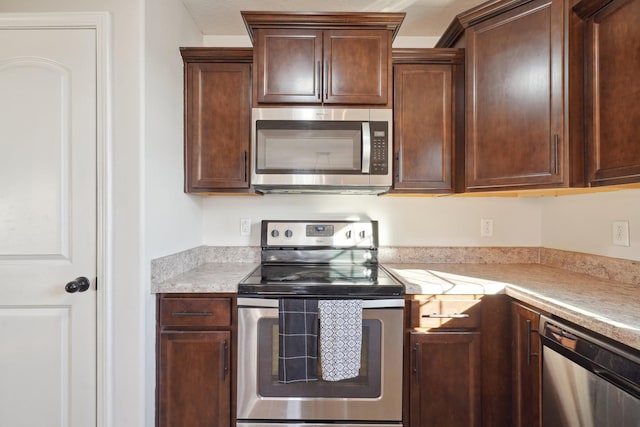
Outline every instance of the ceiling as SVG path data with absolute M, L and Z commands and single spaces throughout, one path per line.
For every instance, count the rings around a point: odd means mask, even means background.
M 241 10 L 268 11 L 341 11 L 364 12 L 406 12 L 406 16 L 400 28 L 398 36 L 403 37 L 440 37 L 452 20 L 457 14 L 483 2 L 485 0 L 326 0 L 322 1 L 314 0 L 182 0 L 189 12 L 204 35 L 218 35 L 233 36 L 248 35 L 240 14 Z

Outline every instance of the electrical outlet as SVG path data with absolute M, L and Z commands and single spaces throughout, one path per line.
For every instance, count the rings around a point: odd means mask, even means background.
M 483 237 L 492 237 L 493 235 L 493 220 L 491 219 L 481 219 L 480 222 L 480 236 Z
M 241 220 L 240 218 L 240 235 L 243 236 L 250 236 L 251 232 L 251 219 L 246 218 L 242 218 Z
M 630 246 L 629 233 L 629 223 L 625 219 L 620 221 L 613 221 L 612 237 L 612 241 L 614 245 L 621 246 Z

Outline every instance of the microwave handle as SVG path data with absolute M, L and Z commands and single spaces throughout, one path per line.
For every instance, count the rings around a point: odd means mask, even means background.
M 369 122 L 362 122 L 362 145 L 363 143 L 362 152 L 362 168 L 361 172 L 364 174 L 370 174 L 371 149 L 371 137 L 370 126 Z

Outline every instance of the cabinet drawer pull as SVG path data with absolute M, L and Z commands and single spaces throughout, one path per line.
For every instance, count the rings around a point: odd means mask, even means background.
M 453 318 L 458 319 L 465 318 L 469 318 L 469 314 L 464 313 L 458 314 L 460 313 L 447 314 L 443 314 L 434 313 L 430 314 L 426 314 L 421 316 L 424 318 Z
M 212 312 L 174 312 L 173 311 L 172 316 L 183 317 L 207 317 L 212 316 L 215 314 Z

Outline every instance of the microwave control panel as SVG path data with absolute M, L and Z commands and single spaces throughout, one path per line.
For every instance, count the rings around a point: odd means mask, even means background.
M 389 161 L 388 156 L 389 142 L 388 135 L 388 124 L 385 122 L 370 122 L 371 140 L 371 154 L 370 173 L 373 175 L 384 175 L 388 174 L 388 165 Z

